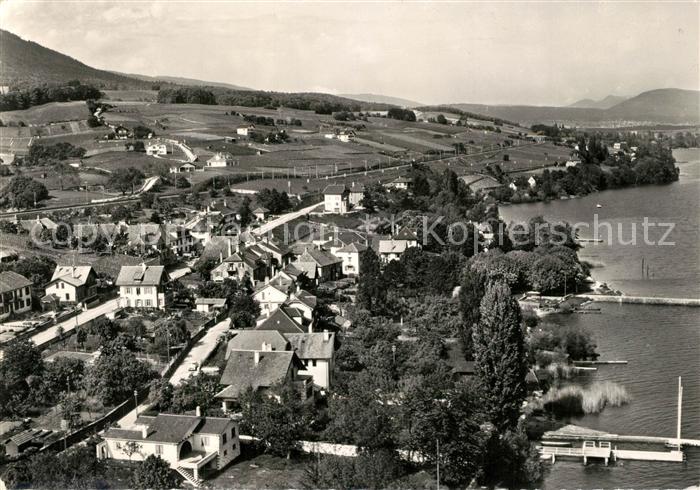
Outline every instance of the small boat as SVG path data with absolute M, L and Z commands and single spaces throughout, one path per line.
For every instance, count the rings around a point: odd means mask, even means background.
M 596 206 L 596 208 L 602 208 L 603 206 L 599 203 L 597 203 Z

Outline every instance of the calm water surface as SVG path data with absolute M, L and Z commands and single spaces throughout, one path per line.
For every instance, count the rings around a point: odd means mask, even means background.
M 682 375 L 684 391 L 682 433 L 684 437 L 700 439 L 700 308 L 601 304 L 601 314 L 559 316 L 551 319 L 562 324 L 579 324 L 589 329 L 595 338 L 602 359 L 629 360 L 629 365 L 599 366 L 597 372 L 578 379 L 583 384 L 609 379 L 625 386 L 633 398 L 627 406 L 606 409 L 600 414 L 571 419 L 571 423 L 620 434 L 675 436 L 677 387 L 677 377 Z M 654 186 L 602 192 L 579 199 L 504 207 L 500 212 L 506 221 L 528 219 L 539 214 L 550 220 L 593 223 L 595 213 L 616 227 L 619 223 L 628 234 L 622 237 L 628 241 L 635 222 L 641 239 L 642 223 L 646 215 L 650 221 L 675 222 L 676 226 L 668 239 L 676 243 L 672 246 L 656 246 L 643 244 L 623 245 L 618 243 L 588 244 L 579 255 L 596 266 L 592 272 L 595 279 L 607 283 L 629 295 L 661 296 L 699 298 L 700 292 L 700 150 L 676 150 L 674 154 L 681 170 L 680 181 L 666 186 Z M 626 461 L 609 466 L 593 463 L 585 467 L 579 462 L 559 461 L 553 466 L 545 482 L 545 488 L 681 488 L 700 484 L 700 448 L 686 448 L 686 463 L 669 463 Z M 648 278 L 641 270 L 642 257 L 650 265 Z M 659 238 L 663 231 L 651 231 L 650 238 Z

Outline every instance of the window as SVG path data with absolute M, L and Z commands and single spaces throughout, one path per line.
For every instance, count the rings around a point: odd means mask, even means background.
M 225 444 L 227 441 L 227 435 L 225 432 L 222 436 L 222 444 Z
M 61 289 L 64 289 L 64 285 L 65 286 L 63 282 L 60 282 L 59 284 Z
M 157 455 L 161 455 L 163 452 L 163 446 L 161 445 L 156 445 L 155 448 L 155 454 Z
M 315 360 L 310 361 L 312 362 L 312 366 L 315 367 L 316 367 L 317 363 L 317 361 Z
M 125 292 L 127 293 L 125 294 L 131 294 L 131 288 L 129 287 L 127 287 Z
M 209 444 L 209 442 L 208 437 L 201 437 L 201 446 L 203 447 Z
M 224 457 L 227 456 L 227 450 L 223 450 L 225 451 L 223 453 Z
M 151 301 L 150 299 L 146 299 L 145 301 L 145 305 L 149 307 L 152 306 Z
M 150 287 L 146 287 L 145 289 L 144 287 L 144 294 L 151 294 L 151 289 Z
M 236 429 L 234 426 L 231 430 L 231 438 L 234 439 L 235 437 Z
M 28 286 L 26 287 L 25 288 L 25 294 L 30 294 L 29 286 Z
M 135 290 L 136 288 L 136 295 L 140 295 L 141 294 L 140 291 L 140 287 L 136 287 Z
M 67 293 L 65 294 L 65 298 L 67 301 L 71 298 L 69 298 L 69 293 Z

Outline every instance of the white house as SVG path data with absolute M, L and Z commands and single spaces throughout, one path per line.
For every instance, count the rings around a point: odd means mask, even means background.
M 206 163 L 207 167 L 226 167 L 234 165 L 234 161 L 233 156 L 229 153 L 217 152 L 214 156 L 208 159 Z
M 158 456 L 164 460 L 175 470 L 196 487 L 202 483 L 203 472 L 221 470 L 240 455 L 239 429 L 236 421 L 227 417 L 210 417 L 202 416 L 198 406 L 195 415 L 167 414 L 163 413 L 153 416 L 139 416 L 132 428 L 108 428 L 103 435 L 104 440 L 97 445 L 96 450 L 98 459 L 110 459 L 134 461 L 142 461 L 151 455 Z
M 419 246 L 417 237 L 414 232 L 405 228 L 389 239 L 384 239 L 379 241 L 379 257 L 385 264 L 393 260 L 398 260 L 403 253 L 409 248 Z
M 166 144 L 162 143 L 153 143 L 146 146 L 146 151 L 147 155 L 157 155 L 162 156 L 167 155 L 167 148 Z
M 349 198 L 350 193 L 344 185 L 328 185 L 324 190 L 324 211 L 329 213 L 342 214 L 347 213 L 350 207 Z
M 299 371 L 299 375 L 311 375 L 315 386 L 325 389 L 329 389 L 333 383 L 332 374 L 334 369 L 335 339 L 335 335 L 327 331 L 322 332 L 287 334 L 285 336 L 290 343 L 292 349 L 300 359 L 304 365 L 304 369 Z
M 259 207 L 252 211 L 252 213 L 258 221 L 263 221 L 266 219 L 270 212 L 270 210 L 264 207 Z
M 285 303 L 289 297 L 284 286 L 281 281 L 275 280 L 257 287 L 252 297 L 259 303 L 262 316 L 268 316 L 277 309 L 281 305 Z
M 53 295 L 57 297 L 60 302 L 69 303 L 80 303 L 96 294 L 96 274 L 91 266 L 59 266 L 56 267 L 51 280 L 46 287 L 46 295 Z
M 195 300 L 196 311 L 204 313 L 217 312 L 222 310 L 226 307 L 227 299 L 225 298 L 202 298 L 200 297 Z
M 249 136 L 251 132 L 255 129 L 255 125 L 249 124 L 251 125 L 247 125 L 239 126 L 236 130 L 237 134 L 241 136 Z
M 143 264 L 138 266 L 122 266 L 116 281 L 116 286 L 119 287 L 120 306 L 125 307 L 165 309 L 165 302 L 164 285 L 167 277 L 164 266 L 147 266 Z
M 342 132 L 341 132 L 337 135 L 337 139 L 342 142 L 347 143 L 353 141 L 355 137 L 355 133 L 352 131 L 344 131 Z
M 398 190 L 404 190 L 409 191 L 413 184 L 412 178 L 408 177 L 398 177 L 392 181 L 387 184 L 387 187 Z
M 0 319 L 4 319 L 11 314 L 20 314 L 31 310 L 32 304 L 32 299 L 31 295 L 32 289 L 32 282 L 27 279 L 23 276 L 12 271 L 0 272 Z
M 357 184 L 356 185 L 354 181 L 349 189 L 349 203 L 351 207 L 355 207 L 360 206 L 361 201 L 364 197 L 364 193 L 365 189 L 363 184 Z
M 360 257 L 362 253 L 366 251 L 368 247 L 361 243 L 352 243 L 338 249 L 333 252 L 334 255 L 342 260 L 342 271 L 344 276 L 355 276 L 359 275 L 360 267 Z
M 537 185 L 537 181 L 534 176 L 530 176 L 529 180 L 528 178 L 528 183 L 531 188 L 533 188 Z

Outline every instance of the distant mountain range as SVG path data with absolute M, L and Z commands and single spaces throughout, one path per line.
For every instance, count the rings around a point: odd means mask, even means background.
M 700 91 L 669 88 L 648 91 L 618 103 L 606 109 L 577 107 L 560 107 L 513 105 L 453 104 L 448 105 L 462 110 L 518 122 L 527 125 L 538 123 L 551 124 L 555 122 L 580 126 L 613 125 L 623 122 L 629 124 L 684 124 L 695 125 L 700 124 Z
M 410 108 L 426 105 L 421 103 L 406 99 L 396 97 L 374 94 L 339 94 L 339 96 L 355 100 L 366 102 L 387 104 Z
M 244 90 L 249 91 L 253 89 L 223 82 L 218 82 L 206 81 L 182 77 L 168 76 L 149 76 L 137 74 L 130 74 L 115 72 L 114 73 L 125 76 L 152 83 L 165 82 L 176 85 L 197 86 L 205 86 L 226 88 L 236 90 Z
M 583 99 L 576 102 L 566 107 L 577 108 L 608 109 L 630 98 L 626 96 L 621 96 L 609 95 L 603 99 L 597 101 L 592 99 Z

